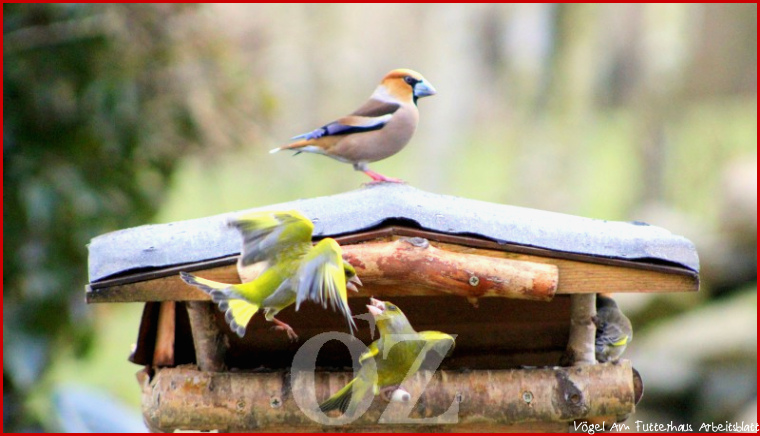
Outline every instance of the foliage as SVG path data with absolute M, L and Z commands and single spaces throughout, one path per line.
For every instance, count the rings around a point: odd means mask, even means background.
M 192 7 L 168 5 L 96 5 L 4 4 L 4 96 L 3 205 L 4 243 L 3 272 L 4 304 L 4 396 L 11 414 L 4 423 L 5 430 L 21 429 L 35 421 L 27 415 L 12 413 L 24 408 L 21 399 L 39 383 L 40 377 L 54 358 L 71 349 L 77 355 L 86 354 L 95 334 L 88 310 L 84 307 L 83 288 L 87 280 L 86 244 L 96 235 L 121 228 L 139 225 L 151 219 L 162 201 L 179 158 L 207 139 L 203 124 L 192 102 L 194 79 L 176 68 L 183 55 L 183 36 L 174 25 Z M 209 42 L 199 47 L 211 60 L 215 59 L 214 47 Z

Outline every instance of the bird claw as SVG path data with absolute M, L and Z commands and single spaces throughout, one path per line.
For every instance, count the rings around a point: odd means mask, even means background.
M 271 320 L 277 325 L 272 327 L 273 329 L 286 332 L 291 342 L 297 342 L 299 339 L 298 335 L 295 332 L 292 327 L 285 323 L 274 318 Z
M 272 329 L 275 330 L 281 331 L 285 331 L 288 337 L 291 342 L 298 342 L 299 338 L 298 336 L 293 329 L 288 326 L 286 329 L 286 327 L 278 326 L 273 326 Z
M 374 180 L 361 184 L 364 186 L 372 186 L 385 183 L 395 183 L 404 184 L 408 183 L 401 179 L 393 178 L 389 178 L 389 177 L 384 179 L 378 180 Z
M 379 183 L 383 183 L 387 182 L 392 183 L 403 183 L 401 184 L 407 183 L 400 179 L 385 176 L 381 174 L 375 172 L 371 170 L 365 170 L 364 173 L 372 179 L 372 181 L 362 184 L 365 186 L 374 185 Z

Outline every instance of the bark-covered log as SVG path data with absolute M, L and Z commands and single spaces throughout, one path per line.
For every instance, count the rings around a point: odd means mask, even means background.
M 554 265 L 544 264 L 471 254 L 453 252 L 435 247 L 423 238 L 415 237 L 342 246 L 344 258 L 354 266 L 360 279 L 365 283 L 366 289 L 361 289 L 375 295 L 380 295 L 376 290 L 402 286 L 420 288 L 430 294 L 449 294 L 472 298 L 496 296 L 544 301 L 551 300 L 556 292 L 558 283 L 558 268 Z M 243 283 L 252 280 L 262 271 L 262 263 L 243 267 L 238 262 L 238 272 Z
M 301 379 L 292 380 L 290 374 L 283 372 L 255 373 L 251 372 L 221 373 L 200 372 L 191 367 L 167 368 L 158 370 L 152 380 L 143 382 L 143 410 L 146 421 L 152 430 L 160 430 L 287 431 L 357 430 L 402 431 L 512 430 L 519 429 L 544 429 L 543 424 L 555 425 L 554 429 L 567 430 L 567 422 L 596 416 L 623 415 L 634 411 L 634 393 L 632 369 L 629 360 L 613 364 L 516 370 L 438 371 L 424 391 L 421 384 L 426 374 L 419 373 L 403 387 L 413 395 L 423 392 L 410 416 L 401 413 L 401 404 L 395 404 L 383 420 L 433 418 L 440 417 L 454 405 L 456 411 L 453 423 L 437 424 L 383 424 L 378 422 L 388 404 L 377 398 L 365 414 L 346 427 L 335 427 L 314 421 L 297 406 L 294 396 L 315 395 L 312 401 L 322 401 L 352 379 L 352 374 L 344 372 L 317 372 L 314 381 L 314 391 L 304 388 Z
M 558 279 L 558 268 L 552 265 L 462 253 L 456 253 L 434 247 L 426 239 L 416 237 L 399 239 L 388 242 L 377 242 L 343 246 L 344 258 L 356 268 L 358 276 L 364 281 L 378 285 L 389 286 L 412 283 L 433 289 L 439 292 L 473 298 L 496 296 L 547 301 L 552 299 L 557 289 Z
M 596 294 L 577 294 L 571 296 L 571 309 L 570 332 L 567 350 L 563 363 L 570 365 L 592 365 L 596 363 L 595 352 L 595 341 L 596 327 L 593 321 L 596 314 L 596 309 L 595 305 L 596 299 Z

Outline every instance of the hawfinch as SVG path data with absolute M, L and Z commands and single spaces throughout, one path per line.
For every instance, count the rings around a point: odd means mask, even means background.
M 353 164 L 355 170 L 362 171 L 376 182 L 402 182 L 397 179 L 384 176 L 369 169 L 368 163 L 384 159 L 397 153 L 408 143 L 416 128 L 419 117 L 417 102 L 419 98 L 434 95 L 437 91 L 419 73 L 408 69 L 396 69 L 386 75 L 365 104 L 349 115 L 338 119 L 315 130 L 293 137 L 297 141 L 271 150 L 270 154 L 282 150 L 295 150 L 297 155 L 302 152 L 322 154 L 340 161 Z

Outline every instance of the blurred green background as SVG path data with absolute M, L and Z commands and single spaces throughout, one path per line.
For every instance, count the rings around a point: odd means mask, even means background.
M 421 72 L 438 89 L 438 96 L 420 101 L 421 123 L 408 148 L 372 168 L 427 191 L 611 220 L 642 220 L 695 241 L 701 260 L 702 289 L 695 294 L 621 295 L 618 302 L 633 320 L 636 336 L 626 355 L 643 375 L 646 396 L 630 421 L 690 423 L 757 420 L 757 229 L 757 5 L 87 5 L 3 4 L 3 239 L 3 422 L 5 431 L 114 431 L 143 429 L 139 411 L 140 393 L 134 374 L 141 368 L 126 361 L 136 337 L 141 307 L 133 304 L 84 305 L 88 242 L 95 235 L 140 224 L 181 220 L 358 188 L 368 178 L 342 163 L 314 155 L 269 155 L 266 151 L 358 107 L 388 70 L 404 66 Z

